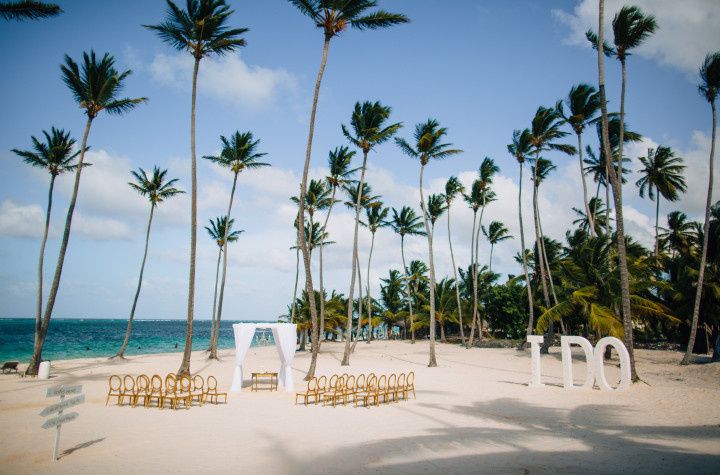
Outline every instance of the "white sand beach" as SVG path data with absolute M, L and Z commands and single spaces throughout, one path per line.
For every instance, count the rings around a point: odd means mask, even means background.
M 145 355 L 118 362 L 100 358 L 53 362 L 53 379 L 44 381 L 8 375 L 0 377 L 0 473 L 293 473 L 609 473 L 716 473 L 720 463 L 720 364 L 679 367 L 680 353 L 636 350 L 638 369 L 644 381 L 623 392 L 563 389 L 559 347 L 543 358 L 544 388 L 529 388 L 530 368 L 529 353 L 506 349 L 466 349 L 453 345 L 438 345 L 439 368 L 426 368 L 427 342 L 382 341 L 358 344 L 348 372 L 416 371 L 417 399 L 367 408 L 295 405 L 293 393 L 245 391 L 230 395 L 228 404 L 195 406 L 188 410 L 104 406 L 109 374 L 166 373 L 177 369 L 180 354 Z M 87 399 L 79 408 L 80 418 L 63 427 L 60 461 L 50 461 L 55 431 L 41 429 L 40 410 L 47 405 L 46 387 L 60 383 L 82 383 Z M 221 362 L 208 362 L 204 352 L 193 353 L 192 372 L 217 375 L 222 390 L 230 387 L 233 368 L 233 350 L 225 350 Z M 246 359 L 246 373 L 277 367 L 275 347 L 251 348 Z M 325 343 L 321 350 L 318 375 L 345 371 L 340 365 L 342 343 Z M 302 387 L 310 353 L 298 353 L 293 364 L 297 387 Z M 608 374 L 618 370 L 609 362 Z

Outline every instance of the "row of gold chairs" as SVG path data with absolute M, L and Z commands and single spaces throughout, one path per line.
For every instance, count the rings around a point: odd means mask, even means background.
M 295 404 L 301 397 L 305 405 L 312 403 L 316 404 L 321 402 L 326 405 L 331 404 L 335 406 L 339 403 L 344 405 L 353 401 L 356 407 L 361 404 L 366 407 L 370 405 L 379 405 L 380 403 L 397 402 L 401 399 L 407 400 L 411 393 L 415 399 L 414 372 L 376 376 L 373 372 L 367 375 L 361 374 L 357 376 L 345 374 L 339 375 L 332 375 L 329 379 L 325 376 L 316 377 L 308 381 L 306 391 L 297 392 Z
M 207 401 L 217 404 L 222 396 L 227 403 L 227 393 L 218 392 L 216 378 L 209 375 L 205 381 L 201 375 L 192 376 L 184 375 L 179 377 L 174 374 L 168 374 L 164 380 L 161 376 L 156 374 L 151 377 L 143 374 L 136 377 L 127 374 L 122 378 L 118 375 L 112 375 L 109 379 L 109 389 L 106 400 L 106 406 L 111 398 L 116 398 L 119 406 L 125 402 L 134 408 L 142 401 L 143 407 L 150 407 L 155 402 L 157 408 L 164 409 L 166 402 L 172 409 L 177 409 L 181 402 L 188 409 L 195 400 L 200 406 Z

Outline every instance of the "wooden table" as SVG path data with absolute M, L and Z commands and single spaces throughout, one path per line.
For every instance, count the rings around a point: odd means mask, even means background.
M 275 390 L 276 392 L 278 388 L 278 372 L 253 372 L 252 375 L 252 382 L 251 391 L 259 391 L 259 378 L 269 378 L 269 390 L 271 391 Z

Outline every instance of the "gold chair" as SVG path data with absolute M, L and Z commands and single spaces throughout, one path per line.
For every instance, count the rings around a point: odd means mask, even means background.
M 366 408 L 370 401 L 377 398 L 377 377 L 371 373 L 367 378 L 365 387 L 363 391 L 356 393 L 355 398 L 355 405 L 356 407 L 360 400 Z
M 207 398 L 213 403 L 218 404 L 219 397 L 224 397 L 225 404 L 227 401 L 227 392 L 220 393 L 217 389 L 217 379 L 213 376 L 209 376 L 206 381 L 207 385 L 207 388 L 205 396 Z
M 414 371 L 411 371 L 408 375 L 406 381 L 403 391 L 404 393 L 404 397 L 407 401 L 410 391 L 412 391 L 413 396 L 416 400 L 416 396 L 414 382 Z
M 178 393 L 178 380 L 174 374 L 168 374 L 165 379 L 165 386 L 162 399 L 163 403 L 160 407 L 164 407 L 164 401 L 169 401 L 171 409 L 177 409 L 179 401 L 184 401 L 187 407 L 187 397 L 182 395 Z
M 135 397 L 135 379 L 129 375 L 125 375 L 123 379 L 123 387 L 119 398 L 118 405 L 122 405 L 123 400 L 127 397 L 129 401 L 129 405 L 132 405 Z
M 398 378 L 397 383 L 395 390 L 395 400 L 399 402 L 399 398 L 407 399 L 404 391 L 406 380 L 406 373 L 401 373 Z
M 163 396 L 163 382 L 161 376 L 154 374 L 150 380 L 149 392 L 145 399 L 145 406 L 149 407 L 153 400 L 157 400 L 157 407 L 161 409 L 164 403 Z
M 204 386 L 205 384 L 204 380 L 202 376 L 197 373 L 192 379 L 192 386 L 190 394 L 191 396 L 191 400 L 197 398 L 198 403 L 203 406 L 204 400 L 205 390 Z
M 347 378 L 345 387 L 344 392 L 343 404 L 346 404 L 351 397 L 354 400 L 356 392 L 356 377 L 353 375 L 351 375 Z
M 192 381 L 190 375 L 184 373 L 179 379 L 179 384 L 177 388 L 177 393 L 179 397 L 183 398 L 185 403 L 187 406 L 191 405 L 192 399 Z
M 345 396 L 345 388 L 347 379 L 346 375 L 342 375 L 336 379 L 334 389 L 325 393 L 324 398 L 324 402 L 327 403 L 331 401 L 334 408 L 336 405 L 338 400 L 344 400 Z
M 394 372 L 388 377 L 387 388 L 384 397 L 385 402 L 395 401 L 396 396 L 397 380 L 397 376 Z
M 375 405 L 379 405 L 381 396 L 383 398 L 383 402 L 387 402 L 387 376 L 383 374 L 379 377 L 375 397 Z
M 356 391 L 364 391 L 366 382 L 366 378 L 365 374 L 360 374 L 356 379 L 356 385 L 355 383 Z
M 109 389 L 106 400 L 106 407 L 111 397 L 116 397 L 117 399 L 118 405 L 120 405 L 120 400 L 122 396 L 121 385 L 122 387 L 122 382 L 121 378 L 117 375 L 111 375 L 109 378 Z
M 315 400 L 316 405 L 318 403 L 320 398 L 327 390 L 327 377 L 323 375 L 318 378 L 317 385 L 317 396 Z
M 296 397 L 295 404 L 299 403 L 298 402 L 298 397 L 303 397 L 306 407 L 309 403 L 309 398 L 313 396 L 317 402 L 318 396 L 318 378 L 313 378 L 307 382 L 307 387 L 305 392 L 297 392 Z
M 140 398 L 144 399 L 143 400 L 143 406 L 145 406 L 147 402 L 147 398 L 149 394 L 150 386 L 150 380 L 147 375 L 142 374 L 137 377 L 136 382 L 134 394 L 134 398 L 132 402 L 132 406 L 136 407 Z

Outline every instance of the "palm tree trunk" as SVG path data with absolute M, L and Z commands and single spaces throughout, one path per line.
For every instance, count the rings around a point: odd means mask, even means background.
M 354 353 L 356 345 L 360 341 L 362 329 L 363 307 L 362 279 L 360 267 L 359 255 L 356 263 L 358 286 L 358 319 L 356 327 L 356 337 L 351 347 L 351 354 Z
M 707 252 L 709 240 L 709 226 L 710 214 L 712 203 L 714 160 L 716 132 L 716 113 L 715 102 L 711 101 L 712 117 L 712 137 L 709 166 L 708 191 L 706 201 L 705 217 L 703 229 L 703 242 L 698 279 L 689 339 L 687 348 L 681 364 L 688 364 L 692 362 L 692 352 L 695 342 L 697 331 L 704 276 L 707 258 Z
M 180 375 L 190 373 L 190 360 L 192 348 L 194 306 L 196 263 L 197 208 L 197 177 L 195 131 L 197 82 L 200 58 L 196 56 L 194 64 L 192 84 L 191 103 L 191 132 L 190 136 L 191 144 L 191 222 L 190 257 L 188 288 L 187 323 L 186 338 L 182 361 L 177 373 Z
M 605 223 L 606 231 L 606 239 L 610 240 L 611 236 L 612 230 L 610 222 L 610 213 L 609 202 L 610 198 L 609 193 L 611 184 L 607 182 L 605 183 L 606 205 L 605 215 L 606 225 Z M 607 173 L 608 166 L 606 162 L 606 175 Z
M 461 344 L 465 344 L 465 342 L 461 306 L 461 302 L 459 286 L 456 263 L 455 262 L 451 236 L 450 215 L 450 202 L 448 202 L 447 207 L 447 216 L 448 238 L 449 245 L 453 270 L 453 274 L 455 282 L 455 288 L 458 311 L 459 324 L 460 330 Z
M 518 198 L 519 218 L 519 222 L 521 242 L 521 253 L 526 283 L 529 309 L 529 321 L 527 329 L 527 335 L 531 335 L 533 333 L 534 323 L 534 317 L 533 298 L 531 284 L 528 271 L 527 258 L 525 251 L 525 245 L 524 230 L 522 214 L 522 187 L 523 167 L 523 163 L 520 163 L 519 188 Z M 520 348 L 524 348 L 524 342 L 520 344 Z
M 26 375 L 37 375 L 39 365 L 42 360 L 42 352 L 59 286 L 66 252 L 69 241 L 72 221 L 74 210 L 76 205 L 87 142 L 93 118 L 88 116 L 82 141 L 80 154 L 75 175 L 75 180 L 66 218 L 66 221 L 53 280 L 50 290 L 42 321 L 38 332 L 35 338 L 35 342 L 32 356 L 30 362 L 26 371 Z
M 221 321 L 224 299 L 224 292 L 226 280 L 228 251 L 228 237 L 231 219 L 231 212 L 234 199 L 234 195 L 236 188 L 238 173 L 235 173 L 234 176 L 226 218 L 226 223 L 223 241 L 223 268 L 218 301 L 217 316 L 215 322 L 215 330 L 213 333 L 213 338 L 211 345 L 209 359 L 218 359 L 217 353 Z
M 593 222 L 596 222 L 597 212 L 597 203 L 599 196 L 599 192 L 601 184 L 601 179 L 598 179 L 595 196 L 595 201 L 593 205 L 592 215 L 593 217 Z M 597 230 L 595 230 L 596 232 L 596 236 L 597 234 Z
M 410 283 L 409 278 L 408 269 L 406 263 L 404 252 L 404 235 L 401 234 L 401 251 L 402 261 L 404 270 L 406 285 L 406 289 L 409 309 L 410 325 L 411 339 L 411 343 L 415 344 L 415 335 L 413 327 L 414 322 L 413 315 L 412 296 Z M 405 329 L 405 337 L 407 337 L 407 329 Z
M 362 194 L 365 176 L 368 151 L 363 150 L 363 161 L 361 171 L 361 175 L 358 187 L 358 191 L 355 206 L 355 218 L 354 229 L 351 279 L 348 299 L 347 310 L 346 340 L 343 358 L 341 366 L 349 366 L 350 346 L 351 332 L 352 326 L 353 302 L 356 272 L 358 267 L 358 240 L 360 212 L 362 200 Z M 362 318 L 361 312 L 358 319 Z
M 291 311 L 291 322 L 296 324 L 295 319 L 296 309 L 297 291 L 299 276 L 299 258 L 300 250 L 299 245 L 296 248 L 296 271 L 294 289 L 292 304 Z
M 141 288 L 145 265 L 148 251 L 150 231 L 155 208 L 155 204 L 151 203 L 150 213 L 147 227 L 144 251 L 138 282 L 129 318 L 126 333 L 120 349 L 115 356 L 124 359 L 124 353 L 128 345 L 132 329 L 132 326 Z
M 537 267 L 539 267 L 540 272 L 541 284 L 543 293 L 544 301 L 546 308 L 550 308 L 551 304 L 549 297 L 548 289 L 546 279 L 545 265 L 543 249 L 542 234 L 539 227 L 538 204 L 538 190 L 539 186 L 537 180 L 537 171 L 539 159 L 540 159 L 538 150 L 536 153 L 536 159 L 533 176 L 533 211 L 536 236 L 536 250 Z
M 49 186 L 48 197 L 48 203 L 46 213 L 46 217 L 43 238 L 41 244 L 38 265 L 38 288 L 36 314 L 34 336 L 35 340 L 35 344 L 37 344 L 37 339 L 40 333 L 42 317 L 42 299 L 44 259 L 45 250 L 49 229 L 50 220 L 52 205 L 52 199 L 55 180 L 57 175 L 51 173 L 51 178 Z
M 211 351 L 212 342 L 214 338 L 217 303 L 217 296 L 219 276 L 220 263 L 222 252 L 222 247 L 219 247 L 218 251 L 218 255 L 216 267 L 216 274 L 214 290 L 213 305 L 213 310 L 211 322 L 211 327 L 210 338 L 207 352 Z M 292 311 L 294 317 L 294 305 Z M 291 318 L 291 322 L 295 320 Z
M 536 204 L 537 212 L 537 218 L 538 228 L 540 232 L 540 238 L 539 242 L 545 268 L 554 305 L 558 305 L 558 300 L 555 291 L 551 270 L 547 256 L 541 220 L 541 214 L 539 208 L 539 199 Z M 548 336 L 541 348 L 541 353 L 549 353 L 549 348 L 554 340 L 554 322 L 551 318 L 548 328 Z M 564 330 L 564 326 L 561 318 L 560 323 Z M 538 195 L 539 193 L 539 184 L 538 186 Z
M 321 239 L 319 247 L 319 289 L 321 298 L 320 305 L 320 332 L 322 336 L 321 340 L 325 340 L 325 305 L 324 278 L 323 249 L 324 243 L 324 239 Z M 335 200 L 336 189 L 333 185 L 331 199 L 323 226 L 323 232 L 326 232 L 329 219 Z
M 369 344 L 372 338 L 372 332 L 373 328 L 372 323 L 372 302 L 370 294 L 370 276 L 371 262 L 374 245 L 375 232 L 372 232 L 371 245 L 369 253 L 367 271 L 366 275 L 367 285 L 366 289 L 367 299 L 368 326 L 369 332 L 367 342 Z
M 477 294 L 477 287 L 475 263 L 475 255 L 477 247 L 475 244 L 476 236 L 476 230 L 477 210 L 473 208 L 473 221 L 471 233 L 471 263 L 469 267 L 475 276 L 471 276 L 473 295 Z M 466 343 L 466 348 L 470 348 L 472 346 L 474 337 L 475 315 L 475 310 L 473 307 L 473 312 L 471 316 L 471 329 L 469 337 Z M 474 299 L 474 295 L 472 298 L 474 308 Z
M 587 187 L 586 176 L 584 171 L 582 155 L 582 147 L 581 132 L 577 134 L 578 146 L 578 159 L 580 170 L 581 177 L 583 188 L 583 198 L 585 211 L 588 218 L 589 225 L 590 229 L 590 233 L 592 237 L 596 236 L 595 230 L 594 219 L 594 214 L 590 212 L 588 198 L 588 192 Z
M 430 312 L 429 333 L 430 343 L 429 360 L 428 367 L 437 367 L 435 347 L 436 322 L 435 317 L 435 275 L 433 249 L 433 231 L 430 227 L 428 217 L 424 196 L 423 185 L 423 174 L 425 166 L 421 164 L 419 178 L 419 188 L 424 221 L 428 242 L 429 261 L 430 283 Z
M 493 255 L 494 245 L 491 241 L 491 246 L 489 260 L 489 272 L 492 272 L 492 261 Z
M 311 111 L 307 146 L 302 179 L 300 188 L 300 204 L 298 230 L 298 240 L 302 251 L 305 274 L 305 284 L 310 306 L 310 312 L 312 329 L 311 333 L 312 349 L 311 362 L 304 380 L 311 380 L 314 376 L 317 363 L 319 332 L 318 318 L 312 279 L 308 246 L 304 234 L 304 208 L 311 154 L 317 106 L 322 79 L 326 64 L 330 41 L 330 37 L 325 36 L 322 57 L 320 67 L 318 71 L 315 87 Z
M 659 213 L 660 201 L 661 197 L 659 192 L 656 186 L 656 197 L 657 201 L 656 203 L 656 207 L 655 238 L 655 254 L 656 260 L 659 256 L 659 243 L 658 239 L 659 219 Z
M 624 337 L 624 342 L 630 357 L 630 365 L 632 382 L 639 380 L 635 366 L 633 342 L 633 334 L 632 317 L 630 305 L 629 276 L 627 262 L 622 203 L 622 175 L 618 176 L 615 167 L 610 165 L 608 169 L 610 181 L 612 185 L 615 210 L 617 237 L 617 246 L 620 276 Z M 606 100 L 604 72 L 603 35 L 604 19 L 604 0 L 599 0 L 598 53 L 599 90 L 601 101 L 602 133 L 602 144 L 608 164 L 612 158 L 612 153 L 609 142 L 608 123 L 608 118 Z M 618 159 L 620 162 L 617 167 L 618 171 L 622 172 L 622 157 L 624 119 L 624 103 L 625 75 L 623 66 L 623 79 L 622 84 L 620 138 Z

